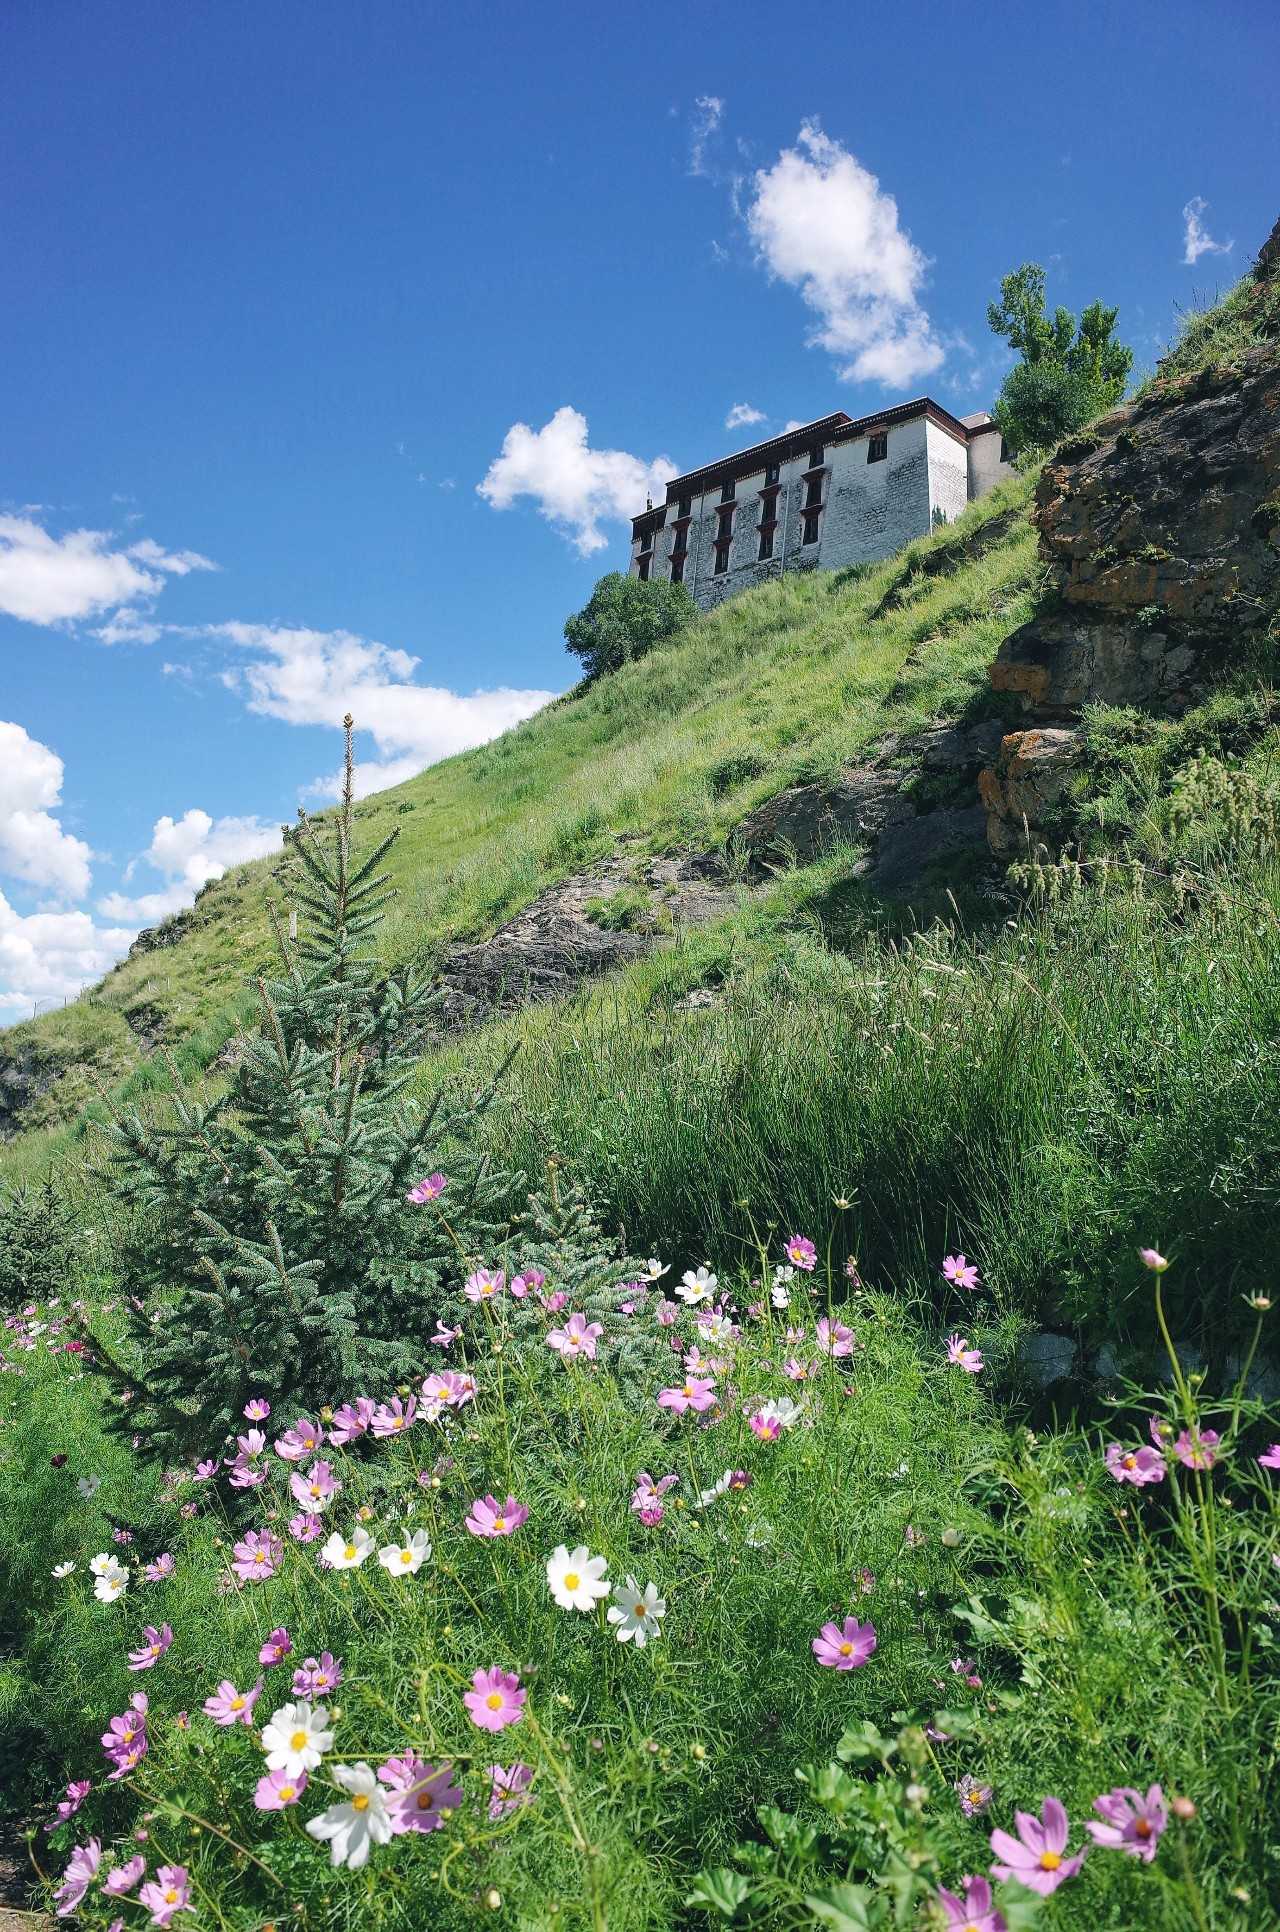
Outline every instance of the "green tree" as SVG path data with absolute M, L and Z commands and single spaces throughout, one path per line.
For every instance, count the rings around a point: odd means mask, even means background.
M 257 981 L 259 1014 L 225 1094 L 213 1100 L 182 1091 L 174 1068 L 173 1118 L 161 1124 L 116 1110 L 106 1129 L 118 1192 L 133 1211 L 134 1229 L 117 1258 L 129 1294 L 125 1342 L 113 1351 L 96 1342 L 97 1366 L 127 1400 L 119 1424 L 156 1453 L 215 1450 L 254 1392 L 308 1408 L 399 1383 L 425 1361 L 431 1328 L 451 1280 L 485 1250 L 498 1234 L 497 1202 L 512 1193 L 513 1177 L 494 1175 L 468 1145 L 494 1090 L 492 1083 L 473 1099 L 417 1101 L 406 1091 L 439 993 L 408 969 L 382 974 L 369 945 L 389 896 L 381 867 L 396 831 L 363 858 L 352 851 L 353 795 L 352 720 L 347 718 L 344 796 L 328 827 L 301 818 L 286 834 L 292 856 L 291 905 L 306 923 L 296 940 L 273 913 L 280 963 L 276 977 Z M 409 1204 L 409 1188 L 438 1166 L 449 1182 L 438 1203 Z
M 23 1182 L 11 1189 L 0 1185 L 0 1308 L 11 1309 L 28 1300 L 42 1301 L 72 1291 L 82 1262 L 81 1252 L 86 1238 L 60 1187 L 51 1176 L 37 1188 Z
M 599 579 L 586 606 L 566 620 L 564 632 L 568 650 L 581 659 L 588 678 L 595 678 L 645 654 L 687 625 L 696 614 L 695 602 L 683 584 L 642 580 L 614 571 Z
M 1042 266 L 1028 262 L 1003 278 L 1000 301 L 988 306 L 988 326 L 1007 341 L 1021 359 L 1006 377 L 992 415 L 1014 455 L 1031 449 L 1048 447 L 1120 401 L 1132 366 L 1133 352 L 1114 338 L 1118 310 L 1095 302 L 1083 311 L 1078 322 L 1070 310 L 1059 305 L 1051 317 L 1045 307 L 1045 276 Z

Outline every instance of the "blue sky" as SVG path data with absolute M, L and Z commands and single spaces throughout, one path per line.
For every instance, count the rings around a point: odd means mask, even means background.
M 322 797 L 347 703 L 363 723 L 367 782 L 387 782 L 510 723 L 571 680 L 560 629 L 601 572 L 625 563 L 626 522 L 650 481 L 839 406 L 857 413 L 926 390 L 960 412 L 988 405 L 1005 366 L 983 318 L 1002 272 L 1029 258 L 1047 264 L 1051 300 L 1116 302 L 1141 366 L 1167 342 L 1178 308 L 1235 280 L 1275 220 L 1280 131 L 1274 109 L 1280 18 L 1271 4 L 893 5 L 666 7 L 230 0 L 199 9 L 145 0 L 9 0 L 0 28 L 0 256 L 6 267 L 0 331 L 0 1025 L 98 975 L 135 932 L 222 866 L 266 848 L 301 799 Z

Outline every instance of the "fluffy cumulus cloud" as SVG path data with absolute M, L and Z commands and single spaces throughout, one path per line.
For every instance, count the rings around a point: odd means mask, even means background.
M 106 916 L 136 926 L 153 923 L 192 903 L 197 890 L 209 880 L 221 877 L 228 868 L 268 854 L 280 847 L 281 828 L 252 817 L 224 817 L 216 820 L 200 808 L 190 808 L 178 820 L 167 814 L 155 822 L 151 843 L 146 852 L 127 869 L 126 878 L 131 880 L 142 863 L 162 874 L 166 882 L 162 888 L 133 897 L 114 892 L 98 901 L 98 910 Z
M 901 388 L 940 367 L 945 352 L 919 299 L 928 262 L 901 227 L 896 201 L 844 145 L 826 135 L 815 120 L 803 123 L 795 146 L 782 151 L 774 165 L 754 175 L 745 219 L 760 262 L 775 277 L 796 288 L 818 318 L 810 340 L 836 357 L 842 379 L 879 382 L 887 388 Z
M 402 782 L 438 759 L 487 741 L 530 715 L 556 695 L 546 690 L 503 687 L 466 694 L 413 681 L 418 659 L 403 651 L 351 633 L 229 622 L 209 632 L 234 647 L 243 659 L 226 670 L 222 681 L 242 696 L 252 711 L 295 725 L 336 726 L 347 712 L 373 737 L 378 761 L 361 763 L 357 773 L 361 795 Z M 321 780 L 312 789 L 318 795 L 337 794 L 337 777 Z
M 80 899 L 89 888 L 91 851 L 87 843 L 64 830 L 53 812 L 61 800 L 64 766 L 57 754 L 30 736 L 20 724 L 0 721 L 0 872 L 39 888 L 58 898 Z
M 0 613 L 42 626 L 70 623 L 151 603 L 158 596 L 167 578 L 216 567 L 195 551 L 168 552 L 150 538 L 117 548 L 110 533 L 83 528 L 56 536 L 26 515 L 0 515 Z M 111 634 L 114 620 L 109 618 L 102 634 L 107 642 L 120 641 Z
M 643 509 L 647 497 L 659 498 L 677 467 L 667 456 L 647 462 L 624 451 L 590 448 L 587 419 L 580 411 L 565 405 L 539 430 L 518 422 L 507 431 L 501 451 L 476 489 L 495 510 L 506 510 L 526 496 L 584 557 L 605 548 L 608 541 L 600 526 L 603 521 L 626 520 Z
M 746 403 L 739 403 L 731 407 L 725 420 L 725 429 L 729 431 L 760 424 L 766 421 L 765 413 Z
M 1184 264 L 1194 266 L 1205 254 L 1227 254 L 1234 246 L 1234 240 L 1219 243 L 1209 233 L 1203 222 L 1209 205 L 1203 197 L 1195 196 L 1185 205 L 1182 212 L 1184 227 Z
M 28 1017 L 39 1007 L 62 1002 L 100 978 L 121 957 L 137 934 L 134 930 L 98 925 L 87 912 L 76 910 L 19 913 L 0 890 L 0 1026 Z

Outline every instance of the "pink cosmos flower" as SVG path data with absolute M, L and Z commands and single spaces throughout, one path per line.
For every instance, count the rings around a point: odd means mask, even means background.
M 138 1895 L 139 1901 L 150 1910 L 152 1924 L 167 1928 L 178 1911 L 194 1911 L 189 1902 L 189 1879 L 187 1867 L 167 1865 L 158 1868 L 155 1880 L 143 1885 Z
M 954 1333 L 947 1338 L 947 1353 L 949 1363 L 961 1367 L 966 1373 L 975 1374 L 981 1371 L 984 1365 L 981 1350 L 971 1347 L 966 1338 Z
M 474 1536 L 484 1538 L 496 1538 L 510 1535 L 527 1521 L 529 1514 L 528 1508 L 509 1495 L 504 1504 L 500 1504 L 491 1494 L 474 1501 L 465 1520 L 465 1527 Z
M 972 1291 L 979 1287 L 980 1277 L 979 1270 L 975 1264 L 969 1263 L 964 1253 L 956 1255 L 947 1255 L 942 1264 L 942 1272 L 946 1280 L 953 1285 Z
M 290 1479 L 290 1488 L 294 1497 L 306 1512 L 319 1513 L 344 1486 L 333 1477 L 331 1462 L 317 1459 L 304 1474 L 295 1470 Z
M 138 1854 L 108 1873 L 101 1884 L 104 1894 L 113 1897 L 124 1896 L 133 1890 L 146 1871 L 146 1857 Z
M 216 1476 L 219 1465 L 217 1459 L 208 1459 L 197 1463 L 194 1474 L 197 1481 L 207 1481 Z
M 277 1454 L 287 1461 L 298 1462 L 319 1451 L 323 1444 L 324 1432 L 320 1424 L 304 1417 L 299 1419 L 276 1440 L 274 1446 Z
M 308 1657 L 302 1666 L 295 1668 L 292 1683 L 293 1696 L 312 1700 L 321 1699 L 339 1686 L 343 1678 L 342 1662 L 326 1650 L 318 1658 Z
M 854 1338 L 852 1329 L 823 1317 L 816 1324 L 816 1336 L 818 1347 L 834 1358 L 848 1357 L 853 1352 Z
M 648 1471 L 641 1471 L 638 1476 L 629 1509 L 638 1514 L 660 1507 L 662 1498 L 668 1490 L 680 1482 L 678 1474 L 670 1474 L 656 1481 Z
M 174 1574 L 175 1560 L 171 1553 L 163 1552 L 153 1562 L 146 1565 L 144 1572 L 147 1582 L 157 1582 L 165 1579 Z
M 474 1724 L 481 1729 L 496 1733 L 521 1720 L 528 1691 L 520 1686 L 518 1674 L 495 1667 L 478 1670 L 472 1676 L 473 1689 L 464 1695 L 464 1703 Z
M 262 1485 L 266 1479 L 266 1470 L 259 1465 L 251 1462 L 242 1454 L 235 1458 L 227 1461 L 228 1479 L 232 1487 L 242 1490 L 250 1489 Z
M 780 1418 L 766 1407 L 748 1417 L 748 1425 L 754 1435 L 761 1441 L 770 1442 L 778 1440 L 782 1433 L 782 1424 Z
M 962 1812 L 967 1818 L 982 1815 L 990 1806 L 994 1794 L 992 1785 L 969 1774 L 965 1774 L 957 1782 L 955 1787 Z
M 422 1384 L 423 1412 L 427 1420 L 434 1421 L 448 1408 L 459 1408 L 474 1397 L 475 1389 L 474 1379 L 448 1370 L 426 1376 Z
M 662 1389 L 657 1396 L 657 1404 L 678 1415 L 690 1410 L 702 1414 L 716 1405 L 717 1397 L 713 1383 L 709 1379 L 690 1376 L 681 1386 Z
M 556 1314 L 560 1312 L 567 1306 L 568 1296 L 566 1292 L 558 1290 L 550 1293 L 540 1292 L 538 1298 L 545 1311 L 550 1314 Z
M 369 1397 L 357 1397 L 354 1404 L 346 1403 L 335 1411 L 329 1427 L 329 1440 L 336 1446 L 345 1446 L 366 1432 L 372 1420 L 376 1405 Z
M 283 1545 L 280 1539 L 268 1531 L 249 1531 L 244 1538 L 234 1544 L 234 1561 L 232 1567 L 238 1577 L 245 1582 L 263 1581 L 274 1574 L 283 1556 Z
M 877 1635 L 874 1625 L 869 1622 L 862 1626 L 854 1616 L 847 1616 L 840 1626 L 831 1621 L 824 1625 L 820 1634 L 812 1640 L 811 1648 L 819 1664 L 841 1671 L 848 1671 L 866 1664 L 877 1647 Z
M 982 1686 L 982 1678 L 977 1674 L 974 1662 L 957 1656 L 950 1661 L 950 1669 L 953 1674 L 963 1676 L 968 1687 L 975 1689 Z
M 260 1648 L 258 1661 L 265 1666 L 273 1666 L 283 1661 L 293 1651 L 293 1642 L 286 1627 L 277 1627 L 267 1637 Z
M 144 1627 L 142 1644 L 137 1648 L 128 1652 L 128 1668 L 133 1672 L 152 1668 L 172 1644 L 173 1632 L 170 1624 L 166 1623 L 159 1628 L 149 1625 Z
M 1086 1828 L 1097 1845 L 1120 1850 L 1142 1862 L 1151 1863 L 1154 1859 L 1160 1837 L 1168 1824 L 1168 1812 L 1160 1784 L 1152 1784 L 1144 1797 L 1134 1788 L 1118 1787 L 1094 1800 L 1093 1807 L 1105 1822 L 1087 1821 Z
M 414 1423 L 417 1412 L 416 1398 L 410 1396 L 405 1403 L 396 1395 L 390 1402 L 376 1406 L 371 1421 L 372 1434 L 376 1438 L 385 1438 L 401 1433 Z
M 254 1793 L 255 1808 L 264 1811 L 282 1810 L 294 1804 L 307 1787 L 308 1779 L 306 1772 L 291 1773 L 281 1768 L 267 1773 L 258 1779 Z
M 1180 1462 L 1190 1468 L 1204 1470 L 1212 1469 L 1218 1460 L 1219 1433 L 1211 1429 L 1201 1430 L 1182 1430 L 1174 1444 L 1174 1452 Z
M 418 1767 L 416 1775 L 411 1783 L 400 1785 L 388 1806 L 393 1836 L 413 1832 L 426 1833 L 439 1829 L 446 1821 L 448 1813 L 461 1806 L 463 1794 L 461 1788 L 451 1782 L 453 1774 L 451 1765 L 436 1767 L 426 1763 Z
M 658 1527 L 665 1518 L 665 1508 L 661 1503 L 642 1506 L 636 1512 L 641 1523 L 646 1527 Z
M 588 1323 L 584 1314 L 571 1312 L 564 1328 L 553 1329 L 546 1337 L 546 1345 L 557 1351 L 565 1362 L 575 1359 L 580 1355 L 592 1360 L 596 1358 L 598 1341 L 603 1332 L 603 1325 L 598 1322 Z
M 1138 1249 L 1138 1255 L 1144 1266 L 1153 1272 L 1162 1273 L 1171 1265 L 1169 1260 L 1153 1248 L 1145 1247 Z
M 267 1419 L 271 1413 L 271 1405 L 264 1397 L 254 1397 L 244 1406 L 243 1413 L 246 1418 L 255 1422 Z
M 91 1780 L 71 1781 L 67 1786 L 65 1798 L 57 1803 L 57 1818 L 59 1823 L 68 1821 L 79 1809 L 92 1787 Z
M 426 1762 L 418 1757 L 412 1747 L 407 1747 L 402 1754 L 388 1758 L 377 1770 L 376 1775 L 381 1782 L 393 1790 L 403 1790 L 412 1785 L 427 1767 Z
M 537 1291 L 544 1286 L 546 1277 L 544 1272 L 536 1268 L 530 1268 L 522 1271 L 512 1278 L 509 1292 L 518 1300 L 526 1298 L 530 1292 Z
M 491 1787 L 488 1805 L 489 1821 L 497 1822 L 519 1810 L 528 1800 L 528 1795 L 533 1776 L 532 1767 L 518 1761 L 507 1768 L 495 1764 L 488 1767 Z
M 443 1193 L 449 1182 L 443 1173 L 436 1172 L 415 1184 L 406 1195 L 406 1201 L 411 1204 L 420 1205 L 436 1199 Z
M 789 1262 L 795 1267 L 805 1271 L 811 1271 L 815 1268 L 817 1251 L 813 1242 L 804 1236 L 792 1235 L 786 1242 L 785 1249 Z
M 999 1828 L 991 1833 L 990 1844 L 998 1859 L 990 1869 L 999 1880 L 1014 1879 L 1039 1895 L 1048 1896 L 1080 1870 L 1085 1854 L 1065 1855 L 1070 1823 L 1064 1807 L 1056 1797 L 1044 1798 L 1040 1819 L 1021 1810 L 1015 1813 L 1018 1830 L 1017 1839 Z
M 1271 1470 L 1280 1470 L 1280 1442 L 1273 1444 L 1264 1452 L 1258 1456 L 1257 1461 L 1261 1467 Z
M 296 1541 L 305 1544 L 316 1540 L 324 1531 L 325 1525 L 322 1517 L 313 1512 L 301 1512 L 289 1518 L 288 1525 L 290 1533 Z
M 266 1435 L 255 1427 L 237 1437 L 237 1445 L 242 1457 L 253 1458 L 261 1455 L 266 1447 Z
M 1105 1465 L 1108 1471 L 1117 1482 L 1143 1486 L 1163 1481 L 1166 1470 L 1164 1457 L 1152 1447 L 1127 1448 L 1119 1443 L 1111 1443 L 1106 1450 Z
M 75 1847 L 55 1895 L 57 1916 L 64 1917 L 72 1915 L 78 1908 L 96 1875 L 101 1857 L 101 1844 L 97 1838 L 91 1838 L 87 1845 Z
M 656 1317 L 658 1324 L 664 1327 L 671 1327 L 677 1320 L 679 1313 L 679 1309 L 677 1304 L 665 1298 L 658 1303 L 656 1311 Z
M 432 1345 L 445 1349 L 449 1348 L 462 1332 L 461 1328 L 450 1328 L 438 1319 L 436 1330 L 430 1339 Z M 513 1283 L 513 1293 L 515 1292 Z
M 1154 1446 L 1163 1452 L 1168 1450 L 1172 1444 L 1174 1432 L 1171 1424 L 1156 1415 L 1150 1415 L 1148 1425 L 1149 1436 Z
M 983 1877 L 966 1877 L 962 1882 L 966 1888 L 963 1900 L 945 1887 L 939 1887 L 938 1899 L 947 1914 L 945 1922 L 946 1932 L 1007 1932 L 1007 1921 L 999 1910 L 994 1908 L 989 1882 Z
M 239 1724 L 252 1727 L 254 1708 L 263 1688 L 262 1678 L 249 1690 L 241 1693 L 230 1680 L 222 1680 L 216 1691 L 205 1700 L 202 1711 L 219 1727 L 229 1728 Z
M 505 1271 L 481 1268 L 474 1271 L 464 1283 L 463 1293 L 468 1300 L 474 1303 L 481 1303 L 499 1297 L 506 1285 Z

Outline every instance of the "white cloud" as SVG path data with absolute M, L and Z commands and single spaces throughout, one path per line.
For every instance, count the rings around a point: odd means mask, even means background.
M 52 750 L 30 737 L 20 724 L 0 721 L 0 872 L 52 891 L 59 897 L 79 898 L 89 889 L 91 850 L 85 842 L 64 831 L 51 809 L 60 805 L 64 763 Z
M 725 420 L 725 430 L 732 431 L 740 427 L 755 425 L 766 421 L 765 413 L 746 403 L 740 403 L 732 406 Z
M 251 817 L 213 818 L 201 808 L 190 808 L 178 820 L 166 814 L 155 822 L 150 847 L 126 869 L 125 880 L 131 880 L 139 864 L 150 865 L 169 882 L 160 890 L 131 897 L 116 891 L 98 900 L 98 910 L 106 916 L 136 926 L 156 923 L 192 903 L 198 889 L 209 880 L 219 878 L 231 867 L 262 857 L 280 848 L 281 826 Z
M 209 560 L 192 551 L 170 553 L 148 538 L 125 549 L 113 548 L 111 533 L 81 528 L 55 537 L 27 516 L 0 515 L 0 612 L 42 626 L 76 621 L 154 598 L 163 587 L 164 577 L 215 568 Z
M 842 380 L 875 380 L 887 388 L 900 387 L 940 367 L 945 352 L 919 299 L 928 261 L 900 226 L 897 203 L 844 146 L 825 134 L 815 120 L 803 123 L 795 147 L 784 149 L 772 167 L 756 171 L 746 220 L 759 259 L 772 275 L 796 288 L 819 319 L 810 341 L 836 356 Z
M 693 176 L 704 176 L 708 171 L 705 164 L 707 144 L 720 128 L 726 106 L 724 100 L 713 95 L 695 97 L 691 128 L 689 174 Z
M 379 761 L 358 766 L 360 795 L 402 782 L 436 760 L 487 741 L 532 714 L 556 695 L 548 690 L 502 687 L 465 694 L 413 681 L 418 659 L 404 651 L 343 631 L 333 632 L 229 622 L 212 628 L 208 632 L 244 651 L 247 660 L 226 670 L 222 680 L 245 699 L 250 710 L 292 724 L 335 728 L 348 711 L 373 738 Z M 326 778 L 310 789 L 326 796 L 336 793 L 338 780 Z
M 1203 217 L 1207 211 L 1209 204 L 1203 197 L 1195 196 L 1182 209 L 1184 225 L 1184 250 L 1183 261 L 1185 265 L 1194 265 L 1204 254 L 1227 254 L 1234 246 L 1234 240 L 1223 243 L 1214 240 L 1203 225 Z
M 0 1023 L 9 1023 L 30 1016 L 38 1003 L 56 1003 L 73 996 L 98 979 L 123 955 L 136 936 L 135 930 L 98 926 L 86 911 L 40 911 L 26 916 L 19 914 L 0 891 Z
M 500 452 L 476 490 L 495 510 L 509 509 L 520 497 L 532 497 L 541 512 L 586 557 L 608 545 L 600 527 L 601 520 L 625 520 L 642 510 L 647 497 L 660 498 L 677 467 L 667 456 L 648 463 L 622 450 L 592 450 L 588 445 L 588 420 L 578 410 L 564 405 L 539 431 L 517 422 L 507 432 Z

